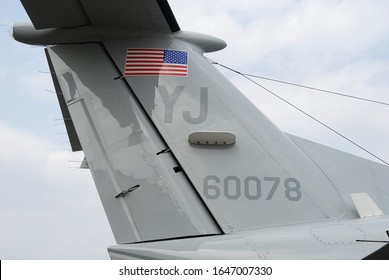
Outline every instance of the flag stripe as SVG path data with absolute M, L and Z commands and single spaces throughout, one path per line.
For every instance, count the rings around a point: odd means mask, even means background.
M 130 52 L 135 51 L 142 51 L 155 52 L 162 51 L 163 53 L 164 49 L 150 48 L 130 48 L 126 51 Z
M 137 72 L 135 73 L 125 73 L 125 76 L 177 76 L 186 77 L 187 75 L 187 73 L 180 73 L 162 72 Z
M 136 48 L 129 48 L 127 51 L 124 74 L 126 76 L 188 76 L 188 53 L 184 51 L 158 49 Z
M 156 68 L 139 68 L 135 69 L 128 69 L 125 71 L 126 73 L 143 72 L 162 72 L 183 73 L 187 73 L 187 70 L 185 69 L 174 69 Z
M 162 60 L 150 59 L 132 59 L 131 62 L 129 62 L 127 61 L 126 65 L 139 64 L 137 63 L 142 64 L 146 64 L 144 63 L 150 64 L 157 63 L 155 64 L 160 63 L 164 63 L 160 61 Z
M 162 68 L 179 69 L 187 69 L 187 66 L 181 65 L 176 66 L 174 65 L 169 65 L 159 64 L 151 63 L 149 64 L 126 64 L 126 69 L 135 68 L 146 68 L 155 67 Z
M 165 55 L 153 55 L 139 54 L 135 55 L 131 54 L 133 55 L 127 55 L 127 59 L 158 59 L 163 60 L 164 56 Z
M 135 68 L 138 67 L 162 67 L 162 66 L 166 68 L 168 67 L 173 68 L 182 69 L 186 69 L 187 67 L 188 66 L 179 65 L 175 66 L 171 66 L 162 64 L 155 64 L 151 63 L 149 64 L 126 64 L 126 68 L 130 68 L 131 67 Z

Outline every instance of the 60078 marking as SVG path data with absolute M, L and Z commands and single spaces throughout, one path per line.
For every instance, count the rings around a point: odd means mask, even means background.
M 203 194 L 208 199 L 218 199 L 222 195 L 228 199 L 233 200 L 239 199 L 242 195 L 249 200 L 256 200 L 261 199 L 262 195 L 266 195 L 266 200 L 272 200 L 282 181 L 283 183 L 285 197 L 290 201 L 299 201 L 302 197 L 300 181 L 295 178 L 287 178 L 283 180 L 279 177 L 264 177 L 262 180 L 255 176 L 249 176 L 242 179 L 236 176 L 228 176 L 221 180 L 217 175 L 209 175 L 203 179 Z M 266 186 L 266 189 L 271 189 L 264 193 L 262 189 L 262 185 Z

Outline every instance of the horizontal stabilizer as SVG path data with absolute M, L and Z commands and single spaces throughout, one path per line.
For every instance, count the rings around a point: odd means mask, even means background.
M 91 25 L 98 28 L 107 28 L 138 31 L 141 30 L 155 31 L 169 33 L 178 31 L 180 29 L 167 1 L 165 0 L 134 0 L 130 1 L 126 0 L 105 1 L 97 0 L 52 0 L 48 1 L 44 0 L 21 0 L 23 5 L 34 25 L 36 29 L 61 28 L 68 28 Z
M 346 205 L 346 209 L 345 218 L 357 218 L 385 213 L 389 213 L 387 206 L 389 203 L 389 167 L 333 148 L 301 138 L 296 136 L 288 135 L 291 140 L 323 171 L 333 183 L 339 191 Z

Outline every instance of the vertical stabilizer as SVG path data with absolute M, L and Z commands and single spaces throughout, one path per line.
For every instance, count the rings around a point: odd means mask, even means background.
M 332 183 L 308 157 L 298 148 L 228 81 L 215 68 L 203 55 L 203 52 L 219 44 L 217 39 L 190 33 L 181 32 L 168 36 L 146 36 L 142 38 L 114 39 L 103 43 L 123 77 L 173 153 L 205 203 L 222 228 L 226 232 L 279 225 L 340 218 L 344 213 L 344 203 Z M 217 137 L 224 133 L 234 136 L 234 140 L 228 145 L 217 145 Z M 193 135 L 203 135 L 201 143 L 192 143 Z M 170 67 L 182 69 L 182 76 L 172 72 Z M 177 57 L 176 61 L 169 61 L 171 52 Z M 161 71 L 156 71 L 156 67 L 163 67 Z

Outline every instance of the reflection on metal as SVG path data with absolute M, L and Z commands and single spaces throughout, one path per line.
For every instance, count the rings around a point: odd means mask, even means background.
M 115 196 L 115 198 L 123 197 L 127 194 L 131 192 L 140 188 L 140 185 L 136 185 L 136 186 L 131 187 L 126 190 L 124 190 Z
M 46 57 L 47 58 L 56 93 L 60 107 L 66 129 L 71 147 L 73 152 L 78 151 L 82 151 L 82 147 L 75 128 L 64 97 L 53 65 L 47 49 L 45 49 Z
M 233 133 L 229 132 L 220 132 L 204 131 L 202 132 L 195 132 L 191 133 L 188 137 L 188 141 L 192 144 L 203 145 L 230 145 L 235 143 L 236 137 Z

